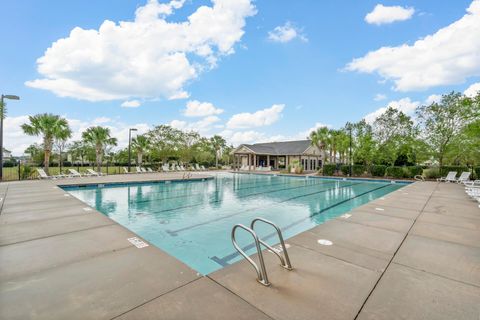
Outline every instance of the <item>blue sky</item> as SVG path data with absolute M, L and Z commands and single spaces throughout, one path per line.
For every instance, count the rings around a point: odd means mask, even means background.
M 20 155 L 27 145 L 39 139 L 23 136 L 19 127 L 32 114 L 47 112 L 63 115 L 70 120 L 76 139 L 87 126 L 100 124 L 110 127 L 122 146 L 126 143 L 129 127 L 138 127 L 141 132 L 157 124 L 170 124 L 181 129 L 195 129 L 205 135 L 222 134 L 233 144 L 272 140 L 304 138 L 311 129 L 323 124 L 338 128 L 348 121 L 357 121 L 365 117 L 371 122 L 388 104 L 411 114 L 417 105 L 438 99 L 438 95 L 453 90 L 460 91 L 480 89 L 480 1 L 340 1 L 274 0 L 160 1 L 33 1 L 2 1 L 3 16 L 0 22 L 0 35 L 4 44 L 0 53 L 1 93 L 21 95 L 21 101 L 8 102 L 8 115 L 5 125 L 5 147 Z

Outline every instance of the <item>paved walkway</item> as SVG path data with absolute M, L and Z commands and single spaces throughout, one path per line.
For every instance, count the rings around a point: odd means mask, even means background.
M 460 186 L 453 184 L 415 183 L 356 209 L 348 214 L 288 239 L 290 257 L 295 269 L 289 272 L 280 267 L 271 252 L 264 254 L 272 286 L 267 288 L 256 283 L 253 268 L 243 261 L 203 277 L 154 246 L 138 249 L 126 240 L 136 235 L 67 194 L 50 181 L 2 183 L 0 187 L 0 319 L 300 319 L 480 319 L 480 208 L 468 199 Z M 150 175 L 151 179 L 179 179 L 178 175 Z M 328 239 L 334 243 L 330 246 L 319 245 L 318 239 Z M 103 177 L 93 181 L 109 182 L 110 177 Z

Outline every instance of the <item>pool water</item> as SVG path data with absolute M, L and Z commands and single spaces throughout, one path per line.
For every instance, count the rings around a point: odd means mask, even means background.
M 262 217 L 276 223 L 281 229 L 286 239 L 347 212 L 358 206 L 401 188 L 404 184 L 366 180 L 342 180 L 251 174 L 220 173 L 208 180 L 154 183 L 136 183 L 117 185 L 63 187 L 71 194 L 188 265 L 200 273 L 205 275 L 237 261 L 241 258 L 232 245 L 230 235 L 232 227 L 239 223 L 249 226 L 252 219 Z M 270 227 L 259 225 L 255 227 L 258 235 L 272 245 L 279 242 Z M 251 236 L 242 230 L 238 230 L 237 242 L 250 253 L 254 253 Z

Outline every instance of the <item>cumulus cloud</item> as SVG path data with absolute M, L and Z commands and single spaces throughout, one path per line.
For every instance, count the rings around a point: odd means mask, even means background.
M 404 98 L 399 100 L 389 102 L 387 106 L 385 107 L 380 108 L 373 112 L 366 115 L 364 118 L 366 122 L 371 124 L 372 123 L 388 109 L 388 107 L 391 107 L 400 111 L 408 115 L 412 115 L 417 107 L 421 104 L 417 101 L 411 101 L 411 99 L 409 98 Z
M 284 25 L 275 27 L 273 30 L 268 32 L 268 39 L 274 42 L 285 43 L 289 42 L 297 38 L 304 42 L 308 41 L 307 37 L 303 34 L 303 30 L 298 28 L 294 26 L 291 22 L 287 21 Z
M 433 94 L 429 96 L 428 96 L 426 100 L 425 99 L 425 104 L 427 105 L 431 105 L 432 103 L 436 103 L 440 101 L 442 97 L 441 95 Z
M 140 101 L 136 100 L 126 100 L 128 101 L 124 101 L 121 105 L 121 107 L 128 108 L 136 108 L 140 106 Z
M 221 120 L 216 116 L 209 116 L 195 122 L 190 122 L 179 120 L 174 120 L 169 123 L 169 125 L 177 129 L 185 131 L 194 131 L 198 132 L 203 135 L 208 135 L 210 131 L 214 128 L 219 128 L 213 125 Z
M 394 89 L 400 91 L 422 90 L 437 86 L 456 84 L 464 82 L 467 78 L 480 75 L 480 17 L 480 0 L 474 0 L 467 9 L 467 13 L 461 18 L 453 23 L 439 30 L 435 33 L 417 41 L 411 45 L 405 44 L 394 47 L 383 47 L 375 51 L 371 51 L 363 57 L 355 59 L 346 66 L 346 70 L 367 73 L 377 73 L 385 80 L 392 80 L 395 84 Z
M 67 117 L 69 125 L 72 130 L 72 136 L 71 140 L 81 140 L 81 135 L 83 131 L 92 126 L 100 125 L 104 127 L 108 127 L 111 131 L 111 135 L 118 139 L 118 148 L 125 148 L 128 144 L 128 129 L 134 127 L 138 129 L 138 134 L 142 134 L 149 130 L 149 125 L 145 123 L 128 124 L 111 119 L 107 117 L 100 117 L 90 120 L 81 120 Z M 25 149 L 30 145 L 34 143 L 42 143 L 41 137 L 30 136 L 24 135 L 21 125 L 30 121 L 28 115 L 20 115 L 22 116 L 10 117 L 6 117 L 4 121 L 4 144 L 5 148 L 12 151 L 13 155 L 18 156 L 23 154 Z
M 474 97 L 478 94 L 480 94 L 480 81 L 469 86 L 464 92 L 465 95 L 469 97 Z
M 254 113 L 241 113 L 233 115 L 227 122 L 227 128 L 232 129 L 242 129 L 258 127 L 267 126 L 272 124 L 279 120 L 282 116 L 282 112 L 285 106 L 284 104 L 273 104 L 272 107 L 261 110 Z
M 188 117 L 201 117 L 221 114 L 225 110 L 218 108 L 216 108 L 212 103 L 206 102 L 200 102 L 196 100 L 193 100 L 188 102 L 185 110 L 183 110 L 183 114 Z
M 375 101 L 381 101 L 386 99 L 387 97 L 386 95 L 382 94 L 376 94 L 374 98 Z
M 27 86 L 51 91 L 60 97 L 71 97 L 84 100 L 95 101 L 138 98 L 164 98 L 175 99 L 188 97 L 185 86 L 188 82 L 198 77 L 202 71 L 215 67 L 222 56 L 232 54 L 235 46 L 242 38 L 247 17 L 253 16 L 256 12 L 251 0 L 212 0 L 212 6 L 199 6 L 185 21 L 171 22 L 166 19 L 184 4 L 184 0 L 174 0 L 167 3 L 160 3 L 156 0 L 149 0 L 147 4 L 136 9 L 134 21 L 121 21 L 117 23 L 107 20 L 102 23 L 98 30 L 75 27 L 67 37 L 55 41 L 37 61 L 37 68 L 42 78 L 26 82 Z
M 414 15 L 415 9 L 413 8 L 397 6 L 385 6 L 381 4 L 377 4 L 374 8 L 372 12 L 368 13 L 365 17 L 365 21 L 370 24 L 374 24 L 379 25 L 392 23 L 398 21 L 402 21 L 410 19 Z

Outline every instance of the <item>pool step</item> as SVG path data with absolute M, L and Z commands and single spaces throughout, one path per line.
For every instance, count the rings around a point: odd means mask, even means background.
M 265 247 L 279 258 L 281 266 L 289 271 L 293 269 L 291 264 L 281 230 L 277 225 L 270 221 L 262 218 L 256 217 L 251 223 L 249 228 L 241 224 L 237 224 L 232 228 L 231 237 L 233 245 L 238 252 L 253 266 L 257 274 L 257 281 L 265 286 L 270 286 L 265 265 L 261 248 L 261 244 Z M 260 269 L 258 266 L 242 249 L 237 243 L 235 237 L 235 233 L 238 228 L 243 229 L 248 232 L 253 236 L 260 264 Z M 283 256 L 279 253 L 277 249 L 273 248 L 260 238 L 258 236 L 254 230 L 255 224 L 259 222 L 262 222 L 271 226 L 274 227 L 278 235 L 282 248 Z

